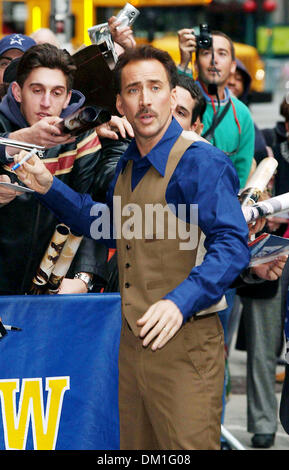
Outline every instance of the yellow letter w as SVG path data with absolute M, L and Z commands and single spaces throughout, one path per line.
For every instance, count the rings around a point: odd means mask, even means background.
M 2 409 L 2 417 L 6 450 L 25 450 L 30 418 L 32 423 L 33 441 L 35 450 L 54 450 L 56 443 L 63 400 L 65 391 L 69 389 L 70 384 L 69 377 L 50 377 L 46 379 L 45 389 L 48 393 L 45 414 L 44 411 L 42 378 L 29 378 L 23 379 L 19 401 L 18 413 L 16 409 L 16 393 L 19 393 L 19 379 L 0 380 L 0 394 Z

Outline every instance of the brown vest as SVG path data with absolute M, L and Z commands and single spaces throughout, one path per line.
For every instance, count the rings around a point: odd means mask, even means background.
M 193 249 L 180 249 L 180 244 L 185 242 L 183 234 L 185 230 L 189 233 L 190 225 L 175 217 L 171 211 L 164 212 L 165 224 L 148 223 L 151 217 L 146 216 L 146 209 L 152 205 L 161 204 L 163 208 L 168 207 L 165 199 L 166 189 L 178 163 L 186 150 L 194 141 L 190 133 L 183 132 L 172 148 L 168 158 L 166 170 L 163 178 L 152 165 L 132 192 L 131 188 L 132 168 L 133 161 L 129 161 L 124 170 L 118 177 L 113 196 L 120 196 L 115 199 L 121 208 L 122 218 L 117 220 L 116 206 L 114 206 L 114 216 L 116 229 L 118 262 L 120 290 L 122 302 L 122 312 L 136 337 L 140 330 L 135 323 L 152 304 L 159 300 L 186 279 L 193 267 L 202 263 L 205 253 L 203 243 L 205 236 L 196 226 L 194 232 L 195 245 Z M 227 306 L 224 296 L 221 301 L 197 314 L 205 314 L 223 310 Z M 167 227 L 162 234 L 163 226 Z

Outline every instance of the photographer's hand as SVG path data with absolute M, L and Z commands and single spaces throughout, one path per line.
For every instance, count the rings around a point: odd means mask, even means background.
M 71 136 L 70 134 L 66 134 L 62 133 L 58 125 L 62 120 L 59 116 L 48 116 L 43 118 L 29 127 L 23 128 L 13 132 L 9 133 L 9 138 L 21 141 L 39 145 L 43 146 L 48 149 L 49 148 L 68 143 L 75 141 L 75 137 Z M 9 150 L 8 154 L 13 155 L 15 152 L 15 148 L 12 152 Z
M 178 36 L 180 55 L 180 64 L 179 64 L 182 69 L 185 69 L 191 60 L 192 53 L 196 51 L 196 39 L 193 28 L 192 29 L 185 28 L 178 31 Z
M 109 18 L 108 23 L 112 38 L 114 42 L 115 42 L 121 46 L 125 49 L 129 48 L 134 47 L 136 46 L 136 42 L 134 38 L 132 29 L 128 26 L 121 26 L 121 21 L 119 21 L 115 16 L 111 16 L 113 17 Z

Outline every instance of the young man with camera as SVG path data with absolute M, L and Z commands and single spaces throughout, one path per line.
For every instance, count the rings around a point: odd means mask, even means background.
M 203 118 L 204 129 L 202 135 L 214 145 L 224 151 L 232 161 L 238 173 L 241 188 L 245 186 L 251 167 L 254 154 L 254 125 L 250 112 L 246 106 L 236 98 L 232 96 L 226 85 L 230 74 L 234 72 L 236 68 L 234 45 L 230 38 L 222 32 L 214 31 L 209 35 L 207 31 L 202 35 L 196 37 L 192 29 L 183 29 L 178 32 L 180 55 L 181 53 L 180 71 L 187 72 L 187 66 L 194 51 L 196 55 L 195 65 L 198 78 L 198 83 L 207 103 L 206 111 Z M 211 36 L 211 43 L 207 40 Z

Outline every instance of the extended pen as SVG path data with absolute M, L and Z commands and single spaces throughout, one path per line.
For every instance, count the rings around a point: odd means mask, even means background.
M 22 160 L 14 165 L 12 165 L 14 166 L 10 169 L 14 171 L 17 169 L 24 163 L 29 160 L 32 156 L 36 154 L 37 150 L 38 149 L 33 148 Z
M 4 325 L 6 324 L 3 325 L 6 330 L 9 331 L 22 331 L 22 329 L 11 325 Z

